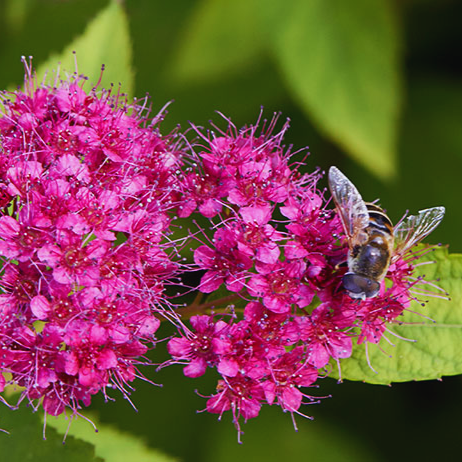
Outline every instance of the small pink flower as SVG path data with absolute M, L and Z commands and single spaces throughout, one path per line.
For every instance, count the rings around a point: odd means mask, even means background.
M 238 249 L 242 252 L 250 257 L 254 256 L 259 262 L 273 264 L 278 261 L 281 253 L 277 241 L 282 241 L 282 235 L 276 231 L 274 227 L 268 224 L 271 214 L 271 209 L 267 207 L 247 207 L 240 210 L 240 214 L 242 217 L 242 223 L 238 222 L 238 226 L 242 229 L 238 236 Z
M 219 358 L 229 347 L 229 343 L 226 338 L 227 324 L 220 320 L 215 322 L 212 317 L 206 316 L 193 316 L 190 321 L 194 331 L 189 337 L 175 338 L 171 339 L 168 344 L 168 350 L 172 357 L 177 360 L 188 361 L 189 363 L 184 369 L 184 374 L 189 377 L 199 377 L 205 373 L 207 366 L 211 367 L 217 364 Z
M 335 313 L 330 310 L 328 306 L 324 304 L 314 309 L 311 315 L 297 319 L 300 330 L 301 339 L 306 342 L 308 354 L 308 362 L 318 369 L 324 367 L 329 362 L 330 358 L 338 359 L 351 357 L 352 343 L 351 337 L 341 330 L 352 325 L 344 318 L 335 316 Z
M 264 306 L 275 313 L 286 313 L 290 311 L 292 303 L 300 307 L 305 307 L 309 305 L 314 295 L 313 291 L 305 285 L 302 281 L 305 269 L 304 263 L 300 262 L 281 262 L 274 265 L 259 266 L 260 274 L 252 276 L 248 284 L 248 288 L 250 295 L 261 297 L 263 301 Z
M 187 174 L 184 180 L 184 195 L 182 203 L 179 207 L 179 217 L 187 217 L 197 208 L 199 212 L 207 218 L 211 218 L 217 215 L 222 209 L 221 199 L 226 196 L 232 187 L 233 183 L 231 179 L 226 176 L 226 172 L 218 169 L 209 169 L 204 173 L 200 174 L 192 173 Z
M 0 254 L 8 258 L 13 258 L 21 262 L 28 261 L 32 257 L 41 249 L 44 244 L 50 240 L 49 232 L 45 228 L 49 228 L 49 222 L 40 215 L 35 213 L 26 206 L 19 214 L 18 221 L 9 216 L 4 216 L 0 217 Z
M 109 342 L 109 336 L 105 328 L 78 321 L 73 321 L 66 329 L 64 340 L 69 347 L 69 351 L 65 358 L 65 371 L 68 375 L 77 376 L 80 384 L 94 390 L 100 389 L 107 381 L 108 369 L 116 368 L 118 364 L 117 357 Z
M 264 392 L 260 382 L 247 378 L 239 376 L 237 377 L 218 381 L 217 389 L 217 393 L 208 399 L 207 404 L 207 412 L 223 415 L 222 414 L 231 409 L 233 417 L 233 422 L 238 432 L 238 438 L 240 438 L 240 419 L 241 417 L 246 421 L 251 418 L 258 417 L 264 397 Z
M 276 360 L 272 365 L 272 372 L 271 379 L 265 382 L 263 385 L 265 392 L 265 397 L 269 404 L 273 404 L 276 400 L 282 409 L 292 412 L 297 412 L 302 403 L 303 395 L 297 388 L 302 386 L 306 387 L 312 385 L 316 380 L 318 376 L 317 369 L 307 363 L 304 358 L 302 346 L 297 348 L 286 353 Z
M 39 250 L 38 256 L 41 261 L 53 268 L 53 276 L 56 281 L 62 284 L 76 284 L 86 286 L 93 286 L 97 284 L 99 280 L 99 272 L 98 261 L 105 253 L 108 247 L 105 241 L 94 240 L 87 245 L 82 247 L 82 242 L 77 236 L 67 232 L 60 232 L 57 237 L 56 244 L 47 244 Z
M 60 176 L 65 178 L 74 177 L 78 180 L 84 182 L 88 182 L 91 180 L 89 172 L 88 166 L 82 163 L 75 155 L 69 154 L 65 154 L 59 157 L 56 167 L 56 171 Z
M 195 251 L 194 256 L 195 262 L 199 267 L 208 270 L 201 279 L 200 291 L 207 293 L 214 291 L 224 282 L 228 290 L 235 292 L 239 292 L 244 287 L 248 269 L 252 266 L 252 262 L 249 257 L 240 251 L 237 246 L 236 235 L 231 229 L 224 228 L 218 230 L 214 236 L 215 250 L 205 246 L 201 246 Z
M 8 170 L 6 175 L 9 182 L 7 190 L 11 196 L 20 196 L 25 197 L 27 194 L 37 182 L 43 172 L 43 166 L 39 162 L 30 160 L 28 161 L 19 162 Z

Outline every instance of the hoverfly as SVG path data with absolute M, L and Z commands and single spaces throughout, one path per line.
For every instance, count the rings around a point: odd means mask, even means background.
M 375 297 L 378 293 L 380 288 L 380 282 L 385 278 L 390 264 L 433 231 L 442 220 L 445 212 L 445 207 L 435 207 L 419 211 L 416 216 L 409 216 L 394 227 L 391 221 L 381 207 L 373 203 L 366 203 L 352 182 L 337 168 L 333 166 L 329 169 L 328 179 L 329 187 L 346 235 L 349 247 L 347 260 L 348 271 L 343 277 L 343 286 L 352 298 L 363 299 Z

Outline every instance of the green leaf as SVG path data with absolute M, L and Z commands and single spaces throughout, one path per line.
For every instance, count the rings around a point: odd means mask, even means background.
M 43 425 L 37 412 L 33 413 L 31 408 L 23 407 L 15 411 L 3 407 L 1 417 L 1 427 L 10 434 L 0 433 L 0 453 L 3 459 L 11 461 L 32 462 L 104 462 L 101 458 L 95 456 L 95 449 L 93 445 L 69 435 L 63 445 L 63 435 L 58 434 L 56 430 L 47 425 L 46 432 L 46 440 L 43 440 Z
M 52 54 L 47 61 L 38 67 L 37 72 L 39 81 L 57 67 L 59 61 L 61 63 L 60 67 L 71 74 L 75 68 L 73 50 L 77 57 L 78 71 L 89 77 L 89 81 L 93 85 L 97 83 L 100 77 L 102 64 L 106 67 L 101 80 L 103 88 L 109 88 L 111 83 L 117 84 L 121 82 L 124 92 L 130 96 L 133 95 L 134 75 L 131 68 L 132 52 L 127 17 L 119 1 L 112 0 L 110 4 L 95 17 L 88 25 L 84 33 L 78 37 L 59 54 Z
M 172 457 L 167 456 L 156 450 L 150 448 L 138 437 L 120 431 L 108 425 L 97 424 L 94 417 L 90 416 L 91 419 L 97 426 L 99 432 L 95 432 L 92 425 L 84 419 L 80 418 L 73 420 L 69 430 L 69 434 L 88 442 L 95 446 L 95 453 L 109 462 L 124 462 L 128 461 L 145 462 L 173 462 L 178 460 Z M 65 433 L 70 422 L 62 415 L 56 418 L 47 417 L 47 425 L 52 426 L 60 432 Z
M 371 1 L 367 0 L 297 0 L 290 2 L 280 0 L 265 8 L 262 1 L 260 10 L 265 18 L 267 35 L 274 44 L 274 51 L 291 91 L 300 105 L 326 135 L 343 147 L 351 156 L 379 177 L 386 179 L 396 174 L 396 159 L 397 128 L 401 97 L 399 28 L 391 7 L 391 2 L 384 0 Z
M 175 78 L 187 82 L 213 79 L 220 76 L 237 73 L 254 62 L 263 46 L 261 38 L 254 26 L 256 5 L 254 1 L 244 0 L 235 0 L 231 2 L 227 0 L 205 0 L 199 2 L 186 27 L 181 43 L 172 63 L 172 73 Z
M 374 373 L 367 363 L 364 344 L 356 347 L 351 358 L 341 361 L 342 378 L 350 380 L 359 380 L 376 384 L 388 384 L 396 382 L 437 379 L 447 375 L 462 374 L 462 357 L 461 353 L 462 339 L 462 254 L 451 254 L 444 248 L 427 254 L 420 261 L 431 261 L 435 263 L 418 267 L 417 272 L 427 281 L 438 280 L 437 285 L 450 293 L 451 302 L 442 298 L 428 297 L 428 303 L 423 307 L 415 302 L 411 306 L 411 310 L 433 319 L 435 323 L 424 319 L 417 314 L 406 312 L 400 320 L 405 324 L 399 325 L 388 325 L 389 329 L 404 338 L 416 340 L 412 342 L 386 335 L 394 342 L 394 348 L 382 338 L 379 345 L 368 344 L 370 363 L 378 373 Z

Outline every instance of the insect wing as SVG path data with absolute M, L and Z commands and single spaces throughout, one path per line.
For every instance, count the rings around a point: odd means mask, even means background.
M 356 235 L 367 227 L 369 223 L 369 216 L 367 207 L 358 190 L 348 178 L 336 167 L 332 166 L 329 171 L 328 178 L 329 187 L 335 204 L 340 216 L 345 232 L 350 239 L 354 239 Z
M 445 209 L 444 207 L 435 207 L 419 211 L 417 215 L 412 215 L 408 217 L 395 227 L 394 233 L 396 245 L 395 253 L 395 257 L 402 255 L 413 246 L 422 240 L 428 235 L 437 227 L 444 217 Z

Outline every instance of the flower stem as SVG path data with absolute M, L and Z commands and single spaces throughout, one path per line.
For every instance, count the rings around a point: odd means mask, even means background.
M 221 298 L 209 301 L 210 302 L 200 303 L 204 295 L 203 293 L 198 293 L 194 301 L 189 305 L 183 308 L 178 309 L 177 312 L 181 317 L 183 319 L 189 319 L 191 316 L 199 314 L 205 314 L 207 310 L 213 309 L 222 306 L 228 307 L 229 303 L 235 300 L 242 298 L 242 292 L 238 293 L 233 293 Z

